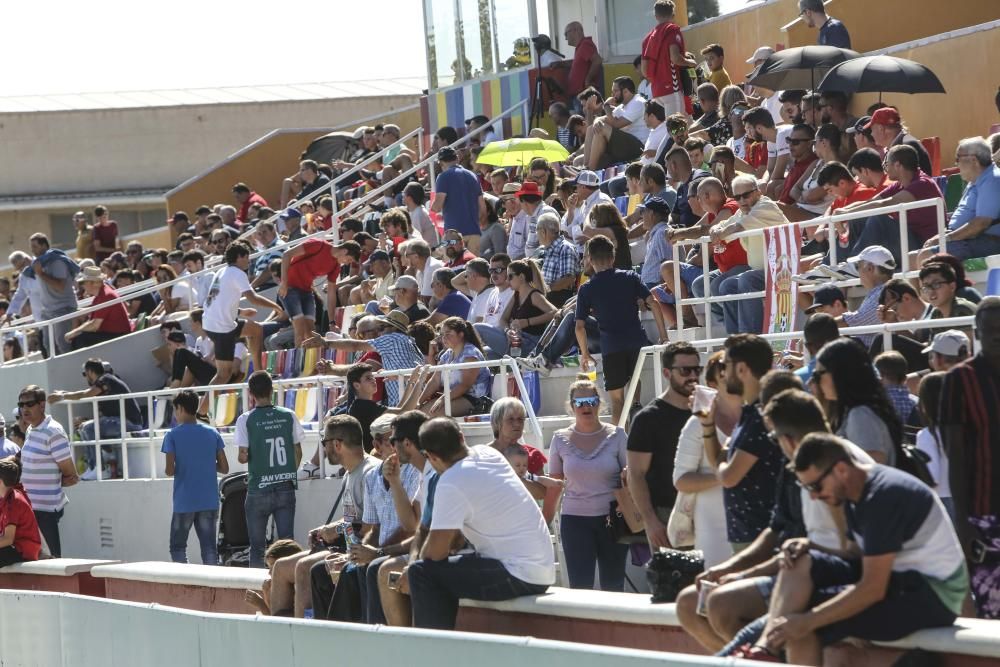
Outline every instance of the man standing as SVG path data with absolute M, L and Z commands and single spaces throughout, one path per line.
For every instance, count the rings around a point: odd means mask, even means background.
M 51 249 L 48 238 L 43 233 L 34 233 L 29 240 L 31 251 L 36 259 L 23 272 L 38 281 L 38 292 L 41 311 L 35 314 L 36 321 L 40 322 L 72 313 L 78 309 L 75 279 L 80 270 L 79 266 L 62 251 L 57 249 Z M 72 329 L 73 319 L 65 319 L 51 326 L 42 328 L 49 356 L 65 353 L 71 351 L 71 343 L 64 337 Z
M 404 572 L 411 592 L 414 627 L 454 630 L 460 598 L 486 600 L 504 600 L 526 595 L 541 595 L 555 580 L 554 558 L 548 527 L 536 503 L 504 457 L 490 446 L 467 447 L 460 427 L 451 418 L 437 418 L 424 423 L 419 432 L 420 445 L 438 476 L 436 484 L 428 493 L 427 506 L 430 512 L 431 524 L 417 560 L 410 563 Z M 450 556 L 451 546 L 460 533 L 473 545 L 476 553 Z
M 264 198 L 252 190 L 245 184 L 241 182 L 236 184 L 232 188 L 232 192 L 235 200 L 240 207 L 237 214 L 236 219 L 237 223 L 241 225 L 245 224 L 250 221 L 249 209 L 255 204 L 266 208 L 268 204 Z
M 956 366 L 947 372 L 942 390 L 939 419 L 943 444 L 948 454 L 952 495 L 955 505 L 955 524 L 967 560 L 972 570 L 972 587 L 979 617 L 1000 619 L 1000 604 L 995 595 L 995 582 L 1000 570 L 994 545 L 1000 536 L 1000 486 L 1000 458 L 996 454 L 996 443 L 1000 441 L 1000 411 L 994 408 L 1000 400 L 1000 297 L 988 296 L 979 304 L 975 318 L 975 334 L 981 345 L 980 352 L 970 360 Z
M 300 347 L 305 339 L 313 333 L 316 320 L 316 305 L 313 289 L 313 281 L 321 277 L 326 277 L 326 300 L 327 316 L 331 321 L 337 305 L 337 282 L 340 276 L 341 262 L 347 259 L 345 244 L 357 244 L 353 241 L 342 241 L 335 246 L 328 241 L 314 238 L 286 251 L 281 257 L 281 279 L 278 292 L 292 321 L 295 334 L 295 346 Z
M 23 469 L 22 482 L 33 507 L 39 530 L 44 538 L 50 554 L 55 558 L 61 557 L 61 546 L 58 524 L 63 515 L 63 508 L 68 503 L 62 488 L 75 485 L 79 480 L 68 439 L 61 425 L 46 413 L 46 393 L 36 385 L 28 385 L 19 393 L 17 406 L 22 419 L 29 425 L 21 453 Z
M 603 61 L 591 37 L 585 36 L 582 24 L 574 20 L 565 27 L 564 36 L 568 45 L 575 48 L 574 55 L 570 69 L 567 94 L 573 99 L 588 86 L 593 86 L 601 88 L 600 74 Z
M 641 52 L 642 56 L 641 66 L 643 75 L 651 82 L 653 98 L 663 106 L 666 116 L 677 113 L 687 114 L 684 90 L 681 77 L 682 69 L 697 66 L 696 62 L 687 58 L 683 35 L 680 28 L 674 21 L 675 6 L 673 0 L 657 0 L 654 5 L 654 14 L 657 24 L 643 40 Z
M 88 222 L 86 214 L 82 211 L 77 211 L 73 216 L 73 224 L 77 232 L 75 244 L 76 248 L 76 259 L 78 262 L 87 258 L 94 259 L 93 236 L 92 229 Z
M 235 443 L 239 449 L 238 462 L 248 465 L 248 484 L 245 510 L 250 547 L 250 567 L 265 568 L 264 555 L 268 519 L 273 517 L 278 539 L 293 539 L 298 466 L 302 456 L 301 444 L 304 438 L 304 432 L 295 412 L 272 404 L 272 381 L 267 371 L 255 371 L 248 380 L 249 393 L 255 402 L 255 407 L 239 416 L 235 428 Z
M 842 22 L 827 15 L 825 9 L 823 0 L 799 0 L 800 15 L 807 26 L 811 28 L 819 27 L 818 44 L 846 49 L 851 49 L 851 40 L 848 31 Z
M 480 216 L 485 216 L 485 203 L 478 177 L 472 172 L 459 165 L 457 154 L 453 148 L 445 147 L 438 152 L 438 160 L 442 170 L 435 183 L 435 194 L 432 205 L 433 212 L 442 214 L 444 221 L 444 230 L 454 229 L 461 233 L 469 250 L 477 255 L 481 233 L 479 225 Z
M 628 438 L 627 459 L 628 488 L 645 523 L 647 537 L 652 549 L 671 548 L 666 533 L 666 526 L 676 498 L 676 490 L 673 483 L 674 462 L 679 435 L 692 414 L 688 402 L 697 384 L 701 369 L 700 354 L 689 342 L 676 342 L 668 345 L 662 354 L 663 375 L 669 380 L 669 388 L 634 416 Z
M 756 335 L 744 333 L 728 337 L 725 344 L 725 379 L 727 392 L 742 395 L 744 405 L 741 416 L 724 454 L 718 438 L 713 409 L 706 415 L 700 415 L 706 458 L 709 465 L 716 469 L 716 475 L 723 487 L 728 538 L 735 554 L 747 547 L 768 525 L 775 496 L 778 474 L 783 464 L 783 456 L 779 447 L 771 441 L 760 411 L 760 380 L 772 367 L 773 351 L 769 343 Z

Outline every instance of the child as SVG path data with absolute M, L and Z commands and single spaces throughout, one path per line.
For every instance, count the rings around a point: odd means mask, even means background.
M 20 562 L 38 560 L 41 550 L 41 537 L 31 504 L 20 483 L 21 471 L 20 455 L 0 459 L 0 567 Z
M 586 318 L 593 314 L 600 331 L 600 344 L 603 362 L 604 384 L 612 404 L 612 423 L 617 424 L 623 409 L 625 387 L 631 379 L 641 348 L 649 343 L 639 318 L 637 301 L 644 301 L 653 314 L 661 342 L 665 342 L 667 338 L 662 312 L 640 277 L 636 272 L 614 269 L 615 245 L 606 236 L 596 236 L 587 242 L 585 260 L 590 263 L 594 271 L 592 278 L 580 287 L 577 297 L 575 319 L 576 337 L 581 353 L 581 370 L 586 371 L 593 363 L 587 347 Z
M 918 407 L 927 426 L 918 432 L 915 446 L 930 457 L 928 468 L 936 483 L 934 488 L 954 523 L 955 511 L 949 480 L 949 463 L 947 455 L 943 448 L 937 419 L 945 372 L 934 372 L 924 376 L 920 382 Z
M 513 468 L 515 472 L 541 507 L 547 493 L 547 488 L 562 487 L 563 482 L 554 478 L 529 473 L 529 450 L 521 444 L 513 444 L 504 449 L 503 454 Z
M 282 558 L 298 554 L 305 551 L 298 543 L 291 539 L 282 539 L 274 541 L 265 552 L 265 563 L 270 574 L 276 561 Z M 270 576 L 263 583 L 261 593 L 251 589 L 245 591 L 244 600 L 257 611 L 264 615 L 272 615 L 270 607 L 270 594 L 271 580 Z
M 174 477 L 173 494 L 173 514 L 170 530 L 170 554 L 173 562 L 187 563 L 187 540 L 193 524 L 199 540 L 203 564 L 218 565 L 217 532 L 219 501 L 217 473 L 228 474 L 229 468 L 222 438 L 215 429 L 197 421 L 198 395 L 190 390 L 183 390 L 175 396 L 172 402 L 177 426 L 170 430 L 164 439 L 161 451 L 166 455 L 166 475 Z

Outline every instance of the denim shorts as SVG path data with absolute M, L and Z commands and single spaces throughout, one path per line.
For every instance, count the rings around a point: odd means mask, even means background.
M 312 290 L 304 291 L 290 286 L 286 295 L 283 300 L 286 312 L 292 320 L 303 317 L 308 319 L 315 320 L 316 309 L 314 296 Z

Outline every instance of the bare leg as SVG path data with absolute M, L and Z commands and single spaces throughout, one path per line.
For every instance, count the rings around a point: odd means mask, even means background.
M 258 323 L 248 319 L 244 324 L 242 334 L 245 339 L 255 370 L 261 369 L 263 365 L 262 355 L 263 349 L 263 331 L 261 327 Z M 227 379 L 232 376 L 232 371 Z
M 772 595 L 769 613 L 769 619 L 758 644 L 766 647 L 774 652 L 782 647 L 771 647 L 768 643 L 768 637 L 773 627 L 774 620 L 788 614 L 799 613 L 807 609 L 813 592 L 813 585 L 810 572 L 811 568 L 811 557 L 806 554 L 799 557 L 790 568 L 781 570 Z M 788 662 L 792 664 L 811 665 L 820 665 L 821 649 L 818 638 L 814 633 L 810 634 L 793 642 L 789 642 L 784 646 Z
M 588 168 L 592 170 L 597 169 L 606 150 L 612 130 L 610 126 L 602 124 L 599 127 L 595 126 L 595 131 L 592 138 L 592 143 Z
M 314 564 L 323 561 L 330 553 L 326 551 L 320 551 L 315 554 L 307 554 L 296 562 L 294 573 L 294 614 L 296 618 L 304 618 L 306 609 L 312 606 L 310 570 Z
M 609 390 L 607 392 L 611 403 L 612 411 L 612 423 L 617 425 L 618 423 L 624 408 L 625 394 L 625 387 L 617 389 Z
M 463 240 L 466 247 L 469 251 L 476 255 L 479 254 L 481 235 L 465 234 L 467 235 L 463 235 Z
M 595 125 L 592 125 L 587 128 L 583 148 L 583 157 L 584 165 L 589 165 L 590 161 L 591 148 L 593 141 L 593 136 L 595 132 Z
M 210 381 L 208 385 L 218 385 L 227 383 L 232 374 L 232 370 L 234 361 L 226 361 L 215 359 L 216 373 Z M 202 396 L 198 410 L 200 414 L 207 414 L 211 406 L 209 404 L 209 394 L 207 393 Z
M 276 560 L 271 573 L 270 596 L 269 605 L 273 615 L 290 615 L 293 609 L 295 586 L 295 572 L 298 561 L 310 554 L 304 551 L 299 553 Z
M 707 618 L 696 613 L 698 593 L 695 586 L 689 586 L 682 591 L 676 601 L 676 613 L 684 630 L 691 635 L 705 648 L 711 653 L 716 653 L 725 646 L 725 641 L 713 629 Z
M 762 597 L 753 581 L 737 581 L 718 588 L 709 597 L 707 603 L 708 620 L 714 630 L 724 641 L 729 642 L 744 626 L 758 618 L 768 611 L 767 600 Z
M 303 316 L 294 318 L 292 322 L 296 348 L 300 348 L 305 340 L 313 334 L 315 327 L 315 321 L 309 318 Z
M 383 609 L 388 625 L 399 627 L 408 627 L 412 625 L 412 615 L 409 596 L 389 587 L 388 581 L 389 573 L 393 571 L 402 571 L 408 561 L 408 556 L 399 556 L 383 562 L 379 570 L 378 585 Z

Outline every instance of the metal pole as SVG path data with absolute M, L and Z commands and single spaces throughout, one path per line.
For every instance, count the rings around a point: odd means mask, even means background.
M 128 436 L 126 415 L 124 401 L 124 397 L 119 397 L 119 427 L 121 439 L 120 451 L 121 461 L 121 473 L 123 481 L 129 478 L 128 454 L 127 449 L 127 436 Z
M 903 209 L 899 213 L 900 241 L 901 270 L 905 273 L 909 270 L 909 245 L 907 221 L 907 210 Z

